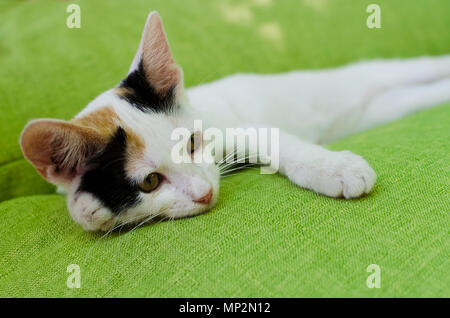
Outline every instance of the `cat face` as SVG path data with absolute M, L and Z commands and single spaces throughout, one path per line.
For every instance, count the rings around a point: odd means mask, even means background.
M 139 224 L 156 217 L 177 218 L 201 213 L 213 207 L 217 200 L 219 187 L 219 172 L 214 164 L 202 163 L 175 163 L 171 156 L 175 140 L 170 140 L 174 128 L 184 127 L 199 137 L 199 132 L 193 131 L 193 122 L 180 116 L 187 103 L 183 90 L 182 72 L 172 57 L 159 15 L 154 11 L 148 17 L 140 45 L 127 77 L 116 87 L 100 95 L 71 121 L 44 119 L 32 121 L 25 128 L 21 136 L 21 146 L 25 156 L 47 181 L 66 188 L 69 213 L 85 230 L 108 230 L 124 224 Z M 186 141 L 186 151 L 192 155 L 203 150 L 200 138 L 195 138 L 196 142 Z

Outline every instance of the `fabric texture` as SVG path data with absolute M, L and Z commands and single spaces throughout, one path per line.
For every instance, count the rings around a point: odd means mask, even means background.
M 297 187 L 278 175 L 260 175 L 258 170 L 251 169 L 223 179 L 218 205 L 210 212 L 197 217 L 153 224 L 131 231 L 105 236 L 85 232 L 68 216 L 64 197 L 56 194 L 53 186 L 47 184 L 22 157 L 18 143 L 20 131 L 29 119 L 41 117 L 70 118 L 99 93 L 115 85 L 125 76 L 134 55 L 147 14 L 152 10 L 160 11 L 177 62 L 183 67 L 187 87 L 237 72 L 271 73 L 299 69 L 332 67 L 364 58 L 383 58 L 446 54 L 450 53 L 448 33 L 450 1 L 420 1 L 377 1 L 382 10 L 382 29 L 366 28 L 366 7 L 372 1 L 278 1 L 262 0 L 236 1 L 83 1 L 77 1 L 81 8 L 81 29 L 67 29 L 66 2 L 43 1 L 35 2 L 1 1 L 0 6 L 0 150 L 0 297 L 7 297 L 294 297 L 450 297 L 449 251 L 450 169 L 450 103 L 421 112 L 329 145 L 330 150 L 348 149 L 366 158 L 379 176 L 372 194 L 357 200 L 331 199 Z M 66 284 L 69 264 L 79 264 L 81 272 L 81 288 L 69 289 Z M 366 284 L 369 264 L 377 264 L 381 270 L 381 288 L 368 288 Z

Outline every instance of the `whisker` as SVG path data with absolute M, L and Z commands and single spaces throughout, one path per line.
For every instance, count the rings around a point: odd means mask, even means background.
M 139 223 L 126 233 L 125 234 L 120 236 L 115 248 L 116 251 L 120 249 L 122 241 L 125 237 L 138 228 L 144 224 L 164 213 L 167 209 L 161 209 L 157 214 L 153 214 L 149 216 L 144 218 L 144 220 Z M 138 219 L 143 217 L 139 216 L 134 218 L 131 221 L 129 220 L 123 224 L 121 229 L 122 229 L 124 225 L 130 224 L 137 220 Z M 117 253 L 117 252 L 114 252 L 114 260 L 115 260 Z
M 127 234 L 133 231 L 142 225 L 157 217 L 161 215 L 168 210 L 166 209 L 168 208 L 162 208 L 157 214 L 151 215 L 150 216 L 146 218 L 132 229 L 127 233 Z
M 95 242 L 90 248 L 88 252 L 85 257 L 84 263 L 86 266 L 86 262 L 93 248 L 102 240 L 113 232 L 119 228 L 120 228 L 119 232 L 119 236 L 122 230 L 126 225 L 131 224 L 136 221 L 142 218 L 143 217 L 142 215 L 136 216 L 130 219 L 125 222 L 119 222 L 119 218 L 120 212 L 119 215 L 115 217 L 115 222 L 111 228 L 104 234 L 98 239 Z M 151 220 L 151 218 L 159 216 L 160 214 L 164 212 L 164 210 L 157 214 L 156 215 L 152 215 L 147 218 L 145 218 L 144 222 L 148 220 Z M 138 226 L 142 225 L 141 223 L 136 226 Z M 135 229 L 136 227 L 131 230 L 131 231 Z
M 258 163 L 245 163 L 245 161 L 247 161 L 256 158 L 257 160 L 258 156 L 256 155 L 245 155 L 243 156 L 237 157 L 235 162 L 223 164 L 218 166 L 219 170 L 224 170 L 231 166 L 243 164 L 251 164 L 255 165 Z M 240 160 L 244 160 L 244 162 L 238 162 Z
M 235 155 L 236 154 L 236 150 L 234 150 L 231 152 L 226 154 L 226 156 L 221 159 L 217 164 L 218 165 L 220 165 L 226 162 L 226 160 L 230 158 L 230 157 Z
M 97 240 L 95 242 L 90 248 L 88 252 L 85 257 L 84 261 L 84 265 L 86 265 L 86 262 L 92 250 L 100 241 L 113 232 L 113 231 L 116 227 L 116 225 L 118 221 L 118 217 L 117 217 L 113 226 L 103 235 Z
M 110 166 L 111 165 L 121 161 L 125 161 L 127 156 L 123 155 L 121 156 L 120 157 L 113 160 L 112 160 L 105 165 L 100 168 L 103 169 L 104 169 Z
M 246 168 L 256 169 L 258 169 L 254 167 L 258 165 L 257 164 L 249 163 L 250 164 L 246 164 L 239 166 L 235 167 L 231 167 L 231 169 L 224 170 L 220 172 L 221 174 L 221 176 L 227 175 L 228 173 L 239 170 L 248 169 Z

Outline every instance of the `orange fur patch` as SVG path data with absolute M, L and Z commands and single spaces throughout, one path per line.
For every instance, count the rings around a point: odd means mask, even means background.
M 120 97 L 124 97 L 129 94 L 132 94 L 132 91 L 130 89 L 123 87 L 118 87 L 114 89 L 114 92 Z
M 128 161 L 126 170 L 132 172 L 137 168 L 137 164 L 144 155 L 145 143 L 142 137 L 138 135 L 131 129 L 122 125 L 119 117 L 111 107 L 105 107 L 81 117 L 75 118 L 68 122 L 57 120 L 36 120 L 29 123 L 21 134 L 21 145 L 24 155 L 44 178 L 53 183 L 63 183 L 70 182 L 79 168 L 93 155 L 104 147 L 116 131 L 120 124 L 127 134 L 127 149 L 126 157 Z
M 81 117 L 73 119 L 71 122 L 77 125 L 93 129 L 104 137 L 105 141 L 114 134 L 121 122 L 119 117 L 111 107 L 107 106 Z M 127 136 L 127 156 L 128 162 L 126 168 L 128 173 L 130 174 L 137 169 L 137 163 L 143 157 L 145 148 L 145 143 L 143 138 L 135 133 L 131 128 L 125 127 L 122 123 L 122 127 L 125 131 Z M 122 88 L 116 88 L 116 94 L 126 94 L 130 90 Z
M 106 138 L 111 136 L 117 129 L 117 128 L 120 123 L 120 119 L 112 107 L 107 106 L 101 108 L 86 115 L 81 117 L 72 119 L 70 122 L 76 125 L 93 129 Z

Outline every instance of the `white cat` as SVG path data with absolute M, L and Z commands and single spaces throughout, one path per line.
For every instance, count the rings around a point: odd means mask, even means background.
M 331 197 L 356 198 L 371 191 L 377 175 L 363 158 L 348 151 L 334 152 L 319 145 L 401 117 L 411 112 L 450 100 L 450 56 L 420 58 L 401 60 L 363 62 L 331 70 L 299 71 L 274 75 L 238 74 L 207 84 L 184 90 L 182 71 L 172 57 L 159 15 L 154 11 L 148 17 L 140 45 L 127 77 L 116 87 L 100 95 L 71 121 L 46 119 L 34 120 L 26 126 L 21 136 L 21 146 L 25 156 L 45 179 L 66 189 L 69 214 L 87 230 L 109 230 L 128 223 L 143 223 L 155 217 L 175 218 L 202 213 L 212 208 L 218 199 L 220 174 L 218 165 L 205 163 L 175 164 L 171 158 L 171 150 L 176 142 L 169 137 L 176 127 L 185 127 L 192 130 L 192 140 L 187 143 L 187 150 L 193 154 L 203 148 L 196 140 L 192 119 L 201 119 L 209 127 L 280 127 L 279 154 L 279 172 L 300 186 Z

